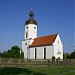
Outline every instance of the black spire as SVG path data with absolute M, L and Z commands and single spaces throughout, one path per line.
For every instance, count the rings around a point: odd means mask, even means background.
M 25 25 L 32 24 L 33 24 L 37 25 L 37 21 L 35 20 L 34 19 L 34 14 L 31 8 L 29 15 L 29 19 L 27 21 L 26 19 Z
M 32 10 L 32 8 L 29 14 L 31 20 L 32 19 L 34 18 L 34 14 Z

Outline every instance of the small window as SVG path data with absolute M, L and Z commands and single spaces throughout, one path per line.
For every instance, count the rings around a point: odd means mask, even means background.
M 59 40 L 58 43 L 59 45 Z
M 25 28 L 28 29 L 28 26 Z
M 27 43 L 24 44 L 27 45 Z
M 26 31 L 26 38 L 28 38 L 28 33 Z
M 33 28 L 36 29 L 36 27 Z
M 44 59 L 46 59 L 46 48 L 44 48 Z

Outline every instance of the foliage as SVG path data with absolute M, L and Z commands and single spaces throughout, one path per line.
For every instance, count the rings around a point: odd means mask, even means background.
M 0 75 L 61 75 L 61 71 L 62 73 L 62 75 L 75 75 L 75 67 L 74 66 L 66 67 L 68 66 L 58 67 L 42 67 L 30 66 L 32 67 L 19 68 L 13 67 L 15 68 L 12 67 L 0 68 Z
M 0 57 L 3 58 L 24 58 L 24 55 L 21 49 L 17 46 L 13 46 L 12 45 L 11 50 L 4 51 L 3 53 L 0 53 Z M 20 51 L 21 51 L 21 52 L 20 53 Z
M 64 60 L 65 59 L 69 58 L 69 53 L 64 53 L 63 56 Z
M 63 53 L 65 54 L 63 55 L 65 60 L 66 59 L 75 59 L 75 49 L 74 52 L 70 53 L 72 54 L 67 53 Z
M 70 57 L 71 59 L 75 59 L 75 49 L 74 52 L 71 53 Z
M 21 52 L 20 55 L 21 53 L 20 58 L 24 58 L 24 52 L 22 50 Z
M 17 46 L 13 46 L 11 49 L 11 54 L 12 56 L 10 57 L 15 58 L 20 58 L 20 48 Z

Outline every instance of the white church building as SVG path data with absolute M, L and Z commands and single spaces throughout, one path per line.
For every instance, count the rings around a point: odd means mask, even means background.
M 58 58 L 63 59 L 63 45 L 61 40 L 59 34 L 55 34 L 47 36 L 37 37 L 37 22 L 38 21 L 34 20 L 34 14 L 32 10 L 31 10 L 29 14 L 29 19 L 25 21 L 25 25 L 24 40 L 22 42 L 22 49 L 24 53 L 24 58 L 27 59 L 52 59 L 53 55 L 56 59 Z

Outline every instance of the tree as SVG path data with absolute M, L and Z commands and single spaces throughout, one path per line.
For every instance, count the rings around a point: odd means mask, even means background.
M 13 46 L 12 45 L 11 50 L 4 51 L 3 53 L 0 53 L 0 57 L 3 58 L 24 58 L 24 54 L 22 50 L 17 46 Z M 21 51 L 21 52 L 20 53 L 20 51 Z
M 63 56 L 64 59 L 70 59 L 70 57 L 69 53 L 64 53 Z
M 24 58 L 24 53 L 21 49 L 20 54 L 20 58 Z
M 12 56 L 10 57 L 15 58 L 20 58 L 20 48 L 17 46 L 13 46 L 11 49 L 11 54 Z
M 75 49 L 74 52 L 71 53 L 70 57 L 71 59 L 75 59 Z

